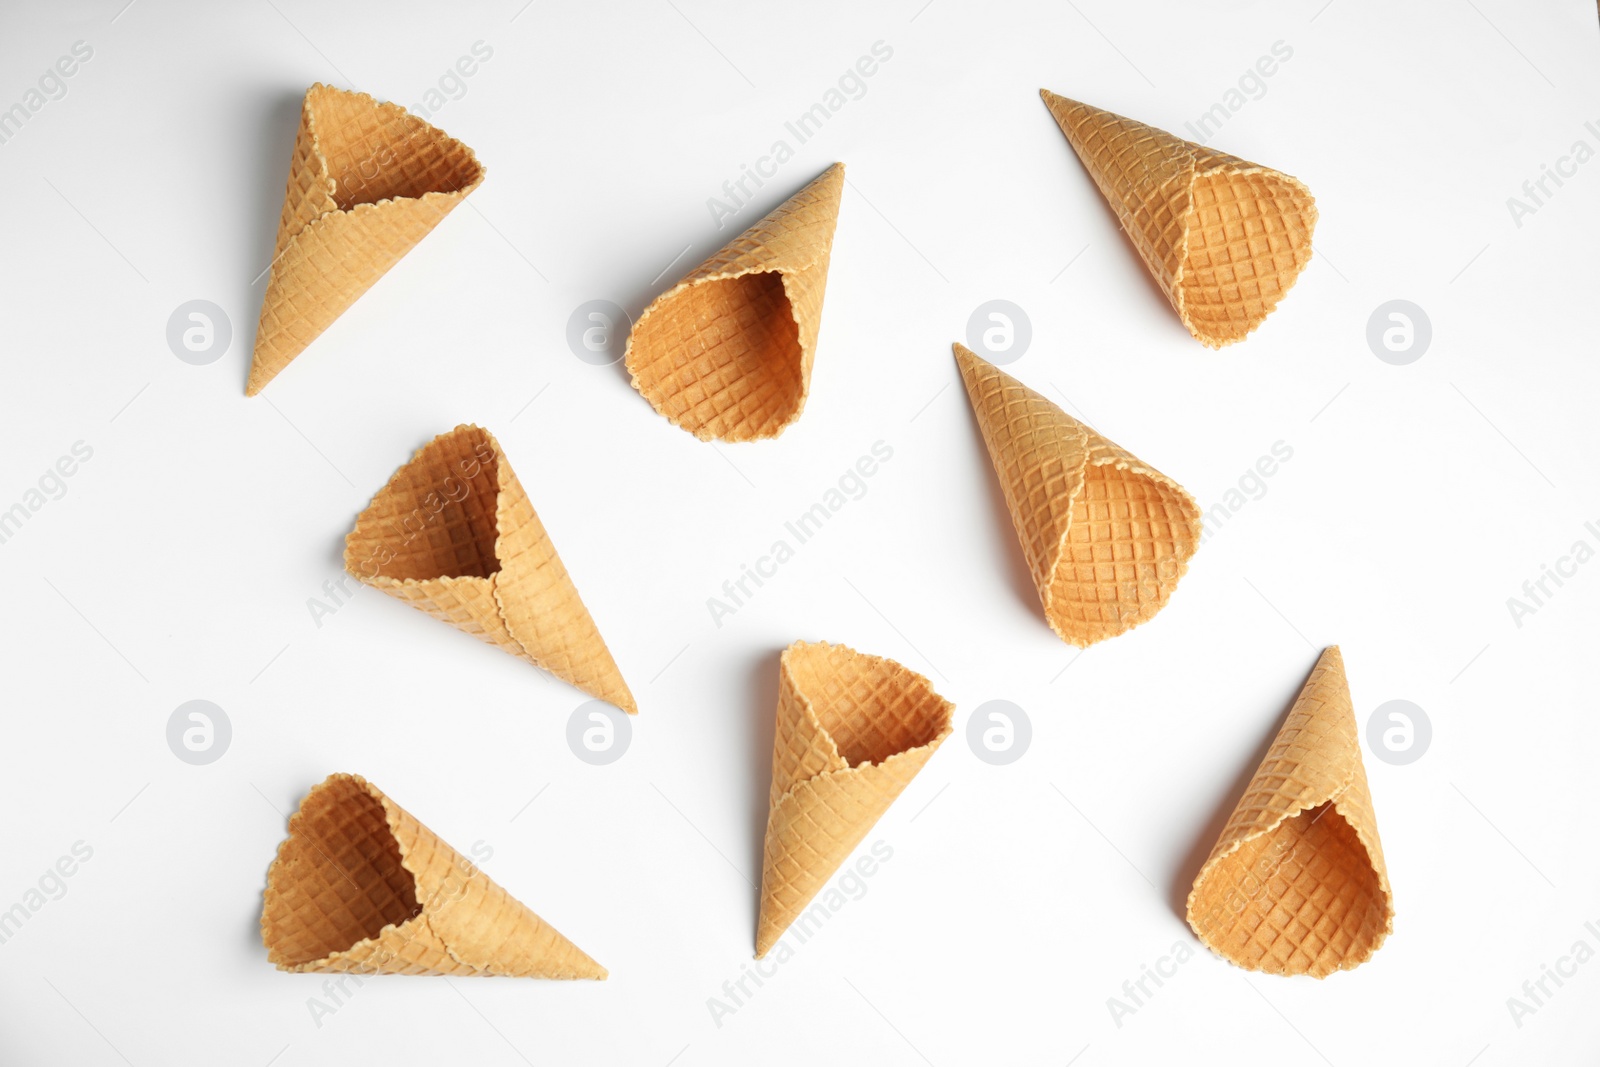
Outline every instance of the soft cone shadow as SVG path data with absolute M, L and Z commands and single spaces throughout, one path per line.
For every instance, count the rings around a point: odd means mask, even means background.
M 267 959 L 268 951 L 263 939 L 261 922 L 265 904 L 265 895 L 272 866 L 276 862 L 279 848 L 288 835 L 288 818 L 281 815 L 281 832 L 273 846 L 270 855 L 262 867 L 259 887 L 252 900 L 253 908 L 248 913 L 248 929 L 246 933 L 246 948 L 253 956 L 258 954 L 264 963 Z M 297 810 L 299 801 L 310 789 L 311 785 L 305 785 L 297 791 L 295 805 Z
M 1138 275 L 1151 299 L 1151 315 L 1158 317 L 1166 323 L 1168 329 L 1191 341 L 1195 340 L 1178 316 L 1177 311 L 1146 263 L 1142 254 L 1112 208 L 1081 164 L 1080 159 L 1080 167 L 1107 212 L 1130 261 L 1137 267 L 1134 273 Z M 1068 152 L 1072 151 L 1068 144 Z
M 958 366 L 955 385 L 966 405 L 973 447 L 982 459 L 981 471 L 985 494 L 1000 547 L 998 553 L 1004 560 L 1007 581 L 1013 592 L 1036 617 L 1046 622 L 1038 590 L 1024 556 L 1022 546 L 989 451 Z
M 766 829 L 768 816 L 780 675 L 781 650 L 773 650 L 759 656 L 746 672 L 743 698 L 746 710 L 746 764 L 751 770 L 749 776 L 751 787 L 748 803 L 750 813 L 745 865 L 754 883 L 753 908 L 747 925 L 753 950 L 758 915 Z
M 301 90 L 274 97 L 257 115 L 246 117 L 246 127 L 254 131 L 255 162 L 248 170 L 252 177 L 243 197 L 244 204 L 257 220 L 250 228 L 244 264 L 249 273 L 242 281 L 243 293 L 235 302 L 234 345 L 243 353 L 242 374 L 247 383 L 251 367 L 261 303 L 265 295 L 269 273 L 263 273 L 272 260 L 305 93 Z
M 353 514 L 344 532 L 330 539 L 328 546 L 331 550 L 325 562 L 332 565 L 342 573 L 345 569 L 345 537 L 354 528 L 357 516 Z
M 1230 785 L 1226 787 L 1203 828 L 1197 832 L 1191 848 L 1177 868 L 1177 875 L 1169 889 L 1169 905 L 1180 920 L 1187 924 L 1187 901 L 1195 880 L 1221 835 L 1240 799 L 1270 750 L 1295 703 L 1304 684 L 1301 680 L 1252 755 L 1243 763 Z
M 262 885 L 262 892 L 257 894 L 254 909 L 248 914 L 248 929 L 246 933 L 245 945 L 247 952 L 254 956 L 259 954 L 264 960 L 267 952 L 262 935 L 261 921 L 264 904 L 264 895 L 266 882 L 264 871 Z
M 619 293 L 614 297 L 628 317 L 628 334 L 631 338 L 633 329 L 649 306 L 660 296 L 677 285 L 682 278 L 696 268 L 713 251 L 742 230 L 736 231 L 709 248 L 700 248 L 701 242 L 706 239 L 700 227 L 693 231 L 700 236 L 690 243 L 688 249 L 658 277 Z M 625 358 L 621 354 L 610 367 L 632 391 L 632 377 Z M 634 390 L 639 399 L 655 415 L 654 409 L 645 398 Z M 723 231 L 717 231 L 713 238 L 721 235 Z

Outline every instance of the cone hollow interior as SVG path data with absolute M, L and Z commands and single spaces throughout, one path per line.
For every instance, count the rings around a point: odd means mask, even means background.
M 1392 930 L 1394 909 L 1342 660 L 1336 646 L 1323 652 L 1193 885 L 1187 908 L 1188 922 L 1205 945 L 1238 966 L 1274 974 L 1323 976 L 1359 965 L 1371 957 Z
M 1388 919 L 1387 894 L 1356 831 L 1330 802 L 1282 821 L 1274 830 L 1241 845 L 1198 890 L 1190 911 L 1205 924 L 1205 937 L 1220 954 L 1247 968 L 1272 973 L 1326 975 L 1351 960 L 1367 959 L 1383 939 Z
M 847 768 L 882 762 L 901 752 L 933 742 L 950 724 L 949 706 L 927 685 L 919 687 L 909 681 L 917 677 L 890 659 L 861 654 L 842 646 L 819 643 L 798 643 L 785 652 L 782 664 L 795 691 L 804 697 L 817 724 Z
M 279 856 L 275 881 L 282 891 L 281 906 L 271 914 L 273 934 L 269 947 L 271 960 L 281 966 L 295 967 L 317 961 L 378 936 L 386 926 L 400 926 L 419 914 L 415 878 L 404 866 L 399 844 L 390 832 L 383 804 L 350 778 L 332 782 L 309 795 L 299 812 L 297 826 Z
M 657 359 L 637 361 L 636 386 L 669 418 L 703 436 L 721 439 L 771 437 L 797 415 L 805 399 L 799 330 L 781 273 L 764 272 L 706 281 L 689 287 L 642 322 L 635 335 L 641 352 L 659 352 Z
M 635 388 L 668 420 L 704 440 L 746 441 L 777 436 L 801 414 L 807 397 L 843 183 L 843 165 L 836 164 L 723 247 L 649 305 L 630 332 L 625 360 Z
M 500 452 L 486 431 L 474 426 L 461 428 L 432 442 L 385 486 L 385 512 L 380 521 L 360 523 L 347 541 L 346 567 L 363 578 L 382 578 L 398 582 L 467 577 L 488 578 L 500 572 L 498 512 L 501 489 Z
M 429 193 L 450 193 L 464 190 L 481 180 L 482 167 L 471 153 L 454 150 L 460 144 L 398 105 L 378 102 L 369 96 L 318 85 L 309 91 L 318 150 L 326 162 L 326 173 L 333 183 L 332 195 L 338 210 L 348 210 L 358 204 L 376 204 L 384 200 L 421 197 Z

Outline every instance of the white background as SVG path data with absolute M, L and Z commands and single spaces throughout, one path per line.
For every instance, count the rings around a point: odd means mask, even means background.
M 1251 1055 L 1287 1064 L 1593 1062 L 1600 962 L 1588 963 L 1518 1028 L 1505 1002 L 1600 922 L 1600 871 L 1588 812 L 1597 744 L 1592 670 L 1600 565 L 1588 565 L 1518 628 L 1505 602 L 1600 520 L 1592 320 L 1600 163 L 1591 163 L 1518 228 L 1505 202 L 1600 119 L 1596 9 L 1585 0 L 1160 4 L 835 3 L 764 15 L 748 4 L 650 0 L 617 5 L 200 3 L 106 0 L 8 8 L 0 35 L 1 107 L 81 39 L 95 54 L 1 152 L 2 509 L 81 439 L 94 456 L 0 551 L 5 593 L 2 909 L 81 839 L 94 855 L 0 952 L 0 1059 L 9 1064 L 677 1063 L 1232 1063 Z M 1433 746 L 1411 766 L 1366 759 L 1397 906 L 1396 933 L 1368 965 L 1321 982 L 1246 974 L 1199 949 L 1180 915 L 1190 880 L 1317 654 L 1341 643 L 1361 725 L 1382 701 L 1408 698 L 1432 718 Z M 319 1026 L 308 1007 L 324 979 L 270 968 L 256 930 L 265 872 L 300 796 L 336 770 L 364 773 L 458 848 L 491 847 L 485 870 L 612 970 L 608 983 L 399 979 L 370 981 Z M 343 534 L 372 495 L 421 442 L 466 420 L 500 438 L 640 702 L 631 750 L 611 767 L 580 764 L 563 739 L 578 692 L 369 589 L 317 627 L 306 605 L 339 570 Z M 948 349 L 978 304 L 998 297 L 1027 309 L 1033 344 L 1009 369 L 1185 485 L 1208 510 L 1279 440 L 1294 456 L 1206 545 L 1158 619 L 1080 656 L 1046 628 Z M 706 1005 L 751 960 L 779 649 L 800 637 L 844 642 L 923 671 L 958 707 L 956 733 L 873 832 L 895 855 L 828 927 L 720 1027 Z M 564 341 L 572 309 L 601 297 L 637 312 L 676 277 L 836 159 L 849 164 L 809 407 L 779 441 L 706 446 L 654 414 L 617 368 L 580 363 Z M 1036 95 L 1041 86 L 1179 131 L 1280 39 L 1294 54 L 1210 143 L 1302 178 L 1318 197 L 1317 256 L 1279 311 L 1247 342 L 1214 354 L 1184 332 Z M 412 105 L 479 40 L 494 54 L 433 120 L 479 152 L 488 181 L 257 399 L 242 393 L 303 90 L 320 79 Z M 751 603 L 716 628 L 705 603 L 880 439 L 894 459 Z M 894 56 L 723 232 L 705 203 L 881 39 Z M 197 297 L 227 309 L 235 340 L 219 363 L 190 367 L 166 347 L 167 316 Z M 1033 747 L 1010 767 L 980 763 L 964 739 L 972 709 L 1002 697 L 1027 709 Z M 164 741 L 170 712 L 197 697 L 227 710 L 233 746 L 209 767 L 180 763 Z M 1396 297 L 1424 307 L 1435 338 L 1411 366 L 1381 363 L 1364 340 L 1368 315 Z M 1119 1028 L 1106 1002 L 1178 944 L 1197 953 Z

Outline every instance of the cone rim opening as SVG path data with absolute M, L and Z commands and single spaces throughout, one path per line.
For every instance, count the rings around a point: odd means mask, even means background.
M 1319 215 L 1313 194 L 1301 180 L 1275 169 L 1221 154 L 1207 165 L 1198 160 L 1189 184 L 1183 234 L 1171 286 L 1174 305 L 1185 328 L 1206 346 L 1215 349 L 1244 340 L 1267 320 L 1298 282 L 1314 255 L 1312 239 Z M 1192 241 L 1197 222 L 1197 193 L 1207 185 L 1261 182 L 1272 188 L 1270 222 L 1262 224 L 1258 237 L 1265 238 L 1271 248 L 1273 223 L 1286 241 L 1291 230 L 1304 227 L 1304 247 L 1284 249 L 1293 254 L 1294 264 L 1278 284 L 1275 276 L 1275 293 L 1256 293 L 1261 305 L 1260 313 L 1247 320 L 1230 318 L 1225 322 L 1195 321 L 1195 309 L 1227 303 L 1224 298 L 1196 302 L 1199 294 L 1223 294 L 1227 288 L 1248 288 L 1256 279 L 1237 279 L 1230 284 L 1200 285 L 1196 280 L 1195 250 Z M 1284 211 L 1285 204 L 1294 206 L 1294 212 Z
M 485 178 L 486 170 L 472 148 L 397 102 L 379 100 L 369 93 L 316 82 L 307 91 L 305 99 L 313 152 L 326 193 L 335 206 L 333 213 L 349 214 L 386 205 L 408 202 L 428 202 L 430 198 L 460 198 L 472 192 Z M 378 196 L 341 196 L 345 186 L 340 177 L 332 174 L 332 158 L 337 149 L 319 130 L 317 104 L 328 98 L 342 98 L 359 103 L 377 113 L 396 117 L 407 129 L 406 143 L 421 141 L 437 145 L 443 155 L 461 155 L 460 167 L 450 182 L 429 183 L 437 186 L 402 195 Z
M 1053 630 L 1074 647 L 1086 647 L 1125 633 L 1153 619 L 1166 606 L 1199 547 L 1200 508 L 1187 491 L 1157 471 L 1110 454 L 1094 452 L 1097 440 L 1111 445 L 1086 427 L 1086 458 L 1069 501 L 1070 518 L 1054 548 L 1046 583 L 1041 591 L 1044 611 Z M 1138 593 L 1130 601 L 1116 600 L 1115 621 L 1087 622 L 1071 613 L 1072 606 L 1086 603 L 1104 610 L 1105 601 L 1086 602 L 1066 596 L 1066 589 L 1083 584 L 1076 576 L 1085 563 L 1071 560 L 1073 534 L 1087 526 L 1094 528 L 1108 523 L 1113 526 L 1148 527 L 1144 539 L 1172 541 L 1178 551 L 1158 558 L 1140 559 L 1137 550 L 1141 537 L 1134 531 L 1127 537 L 1114 536 L 1107 542 L 1090 541 L 1108 549 L 1110 560 L 1094 559 L 1090 565 L 1095 571 L 1110 565 L 1115 573 L 1132 566 L 1134 577 L 1112 579 L 1119 586 L 1156 584 L 1156 594 L 1149 599 Z M 1158 520 L 1134 518 L 1130 507 L 1126 516 L 1098 520 L 1085 514 L 1092 502 L 1088 498 L 1093 480 L 1138 484 L 1148 488 L 1163 509 L 1177 508 L 1182 522 L 1165 513 L 1158 523 L 1168 531 L 1163 539 L 1153 533 Z M 1130 556 L 1123 549 L 1131 542 L 1135 548 Z M 1095 585 L 1105 584 L 1097 576 Z
M 827 773 L 838 773 L 885 765 L 890 761 L 939 742 L 952 731 L 954 705 L 935 690 L 930 680 L 893 659 L 861 652 L 843 644 L 797 641 L 786 648 L 780 658 L 780 666 L 786 680 L 799 701 L 808 721 L 819 733 L 841 766 Z M 868 755 L 841 752 L 835 733 L 823 720 L 824 715 L 796 672 L 811 665 L 798 665 L 797 660 L 818 656 L 826 663 L 835 652 L 885 668 L 901 690 L 912 696 L 920 714 L 913 742 L 889 751 L 875 751 Z
M 633 387 L 668 421 L 704 440 L 746 441 L 776 437 L 800 416 L 807 398 L 804 338 L 786 268 L 758 268 L 685 279 L 655 299 L 635 323 L 629 335 L 624 360 Z M 768 303 L 767 312 L 736 329 L 737 345 L 729 346 L 726 339 L 708 348 L 701 346 L 704 312 L 716 308 L 752 307 Z M 706 399 L 706 382 L 724 378 L 716 393 L 731 392 L 730 382 L 737 381 L 745 396 L 765 392 L 768 397 L 758 425 L 747 427 L 748 418 L 736 402 L 730 419 L 728 409 L 719 409 L 706 418 L 696 407 Z M 695 323 L 693 340 L 684 346 L 675 331 L 687 318 Z M 696 366 L 710 356 L 709 369 Z M 738 296 L 730 299 L 724 292 L 738 290 Z M 687 348 L 697 349 L 680 356 L 676 353 Z
M 1392 893 L 1359 828 L 1339 807 L 1339 795 L 1324 801 L 1300 807 L 1261 831 L 1238 839 L 1226 852 L 1209 860 L 1197 877 L 1186 904 L 1186 920 L 1202 942 L 1217 955 L 1246 970 L 1283 975 L 1308 975 L 1321 978 L 1341 970 L 1351 970 L 1370 959 L 1393 931 Z M 1362 939 L 1353 939 L 1332 965 L 1317 964 L 1327 953 L 1327 946 L 1313 956 L 1296 945 L 1294 950 L 1312 960 L 1304 967 L 1288 967 L 1287 961 L 1266 956 L 1257 958 L 1232 950 L 1232 944 L 1242 931 L 1245 945 L 1252 944 L 1254 933 L 1280 905 L 1280 899 L 1268 889 L 1308 836 L 1308 829 L 1331 815 L 1328 832 L 1340 839 L 1333 846 L 1361 856 L 1358 868 L 1350 877 L 1360 883 L 1339 913 L 1343 916 L 1356 909 L 1370 919 L 1383 919 L 1363 923 Z M 1197 914 L 1207 885 L 1214 876 L 1223 876 L 1244 861 L 1238 854 L 1248 846 L 1268 849 L 1280 838 L 1291 842 L 1287 853 L 1262 874 L 1258 858 L 1247 864 L 1245 873 L 1262 888 L 1228 916 L 1223 906 L 1241 894 L 1234 878 L 1213 891 L 1221 896 L 1202 914 Z M 1304 924 L 1297 908 L 1293 921 Z M 1322 850 L 1314 848 L 1312 858 L 1320 858 Z M 1305 819 L 1305 828 L 1296 830 Z
M 510 469 L 503 452 L 494 436 L 485 428 L 472 424 L 462 424 L 429 440 L 401 465 L 361 512 L 346 539 L 344 558 L 345 569 L 365 584 L 378 588 L 411 588 L 423 585 L 493 582 L 502 569 L 501 547 Z M 466 439 L 481 467 L 477 474 L 463 479 L 474 484 L 487 473 L 493 486 L 477 494 L 486 497 L 493 493 L 491 527 L 483 530 L 470 512 L 466 513 L 466 522 L 485 573 L 435 573 L 400 576 L 382 573 L 382 564 L 375 574 L 355 561 L 357 535 L 361 533 L 369 512 L 399 486 L 411 485 L 401 480 L 407 472 L 428 459 L 432 453 Z M 386 550 L 405 536 L 404 518 L 396 528 L 366 534 L 366 542 Z M 458 507 L 474 493 L 470 492 L 448 506 Z M 433 491 L 443 490 L 450 495 L 443 481 Z M 372 563 L 377 553 L 371 552 L 364 563 Z M 422 494 L 407 487 L 407 492 L 421 499 Z
M 391 930 L 399 932 L 423 918 L 424 907 L 419 898 L 420 887 L 405 846 L 394 833 L 396 818 L 392 802 L 375 786 L 358 775 L 337 773 L 312 787 L 289 822 L 289 831 L 269 871 L 262 927 L 272 963 L 290 970 L 345 957 L 365 945 L 376 944 Z M 361 807 L 357 818 L 368 822 L 369 836 L 376 837 L 371 831 L 380 823 L 385 852 L 409 881 L 394 898 L 392 906 L 375 914 L 384 922 L 353 923 L 355 934 L 328 939 L 320 954 L 287 953 L 280 938 L 269 938 L 272 933 L 282 934 L 284 922 L 272 916 L 273 903 L 283 904 L 294 915 L 293 901 L 304 891 L 303 878 L 286 887 L 282 880 L 290 876 L 289 865 L 305 853 L 296 851 L 296 844 L 305 845 L 320 856 L 361 895 L 368 891 L 356 881 L 362 872 L 383 876 L 374 856 L 361 855 L 359 864 L 342 865 L 329 853 L 328 842 L 317 837 L 310 826 L 320 816 L 352 803 Z

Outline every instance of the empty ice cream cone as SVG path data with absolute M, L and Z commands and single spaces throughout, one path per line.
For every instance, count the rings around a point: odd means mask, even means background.
M 367 94 L 339 90 L 318 83 L 306 92 L 267 288 L 260 317 L 246 394 L 257 394 L 483 181 L 484 171 L 471 149 L 394 104 L 380 103 Z
M 400 469 L 361 514 L 346 541 L 345 568 L 358 579 L 552 673 L 585 692 L 633 714 L 635 701 L 538 517 L 494 437 L 481 427 L 464 425 L 435 438 Z
M 1272 312 L 1310 260 L 1317 209 L 1309 189 L 1290 176 L 1181 139 L 1159 129 L 1041 90 L 1042 98 L 1188 330 L 1205 345 L 1216 349 L 1243 339 Z
M 1188 924 L 1213 952 L 1242 967 L 1280 975 L 1325 976 L 1337 970 L 1354 968 L 1370 959 L 1393 929 L 1394 908 L 1342 659 L 1337 646 L 1325 649 L 1194 883 L 1187 905 Z
M 953 706 L 933 691 L 930 681 L 891 660 L 860 653 L 839 644 L 797 642 L 782 653 L 769 815 L 766 831 L 756 955 L 764 957 L 784 933 L 806 910 L 808 905 L 950 733 Z
M 844 180 L 844 165 L 836 164 L 712 256 L 649 305 L 634 326 L 627 343 L 626 362 L 634 387 L 667 419 L 703 440 L 744 441 L 777 436 L 800 415 L 808 394 L 834 232 Z
M 269 870 L 260 930 L 271 960 L 281 971 L 605 979 L 607 971 L 367 781 L 358 776 L 334 774 L 310 791 L 289 823 L 289 833 Z
M 1167 602 L 1198 545 L 1201 532 L 1200 509 L 1180 485 L 1074 419 L 1044 397 L 956 343 L 955 356 L 1049 624 L 1066 642 L 1081 648 L 1119 634 L 1153 617 Z

